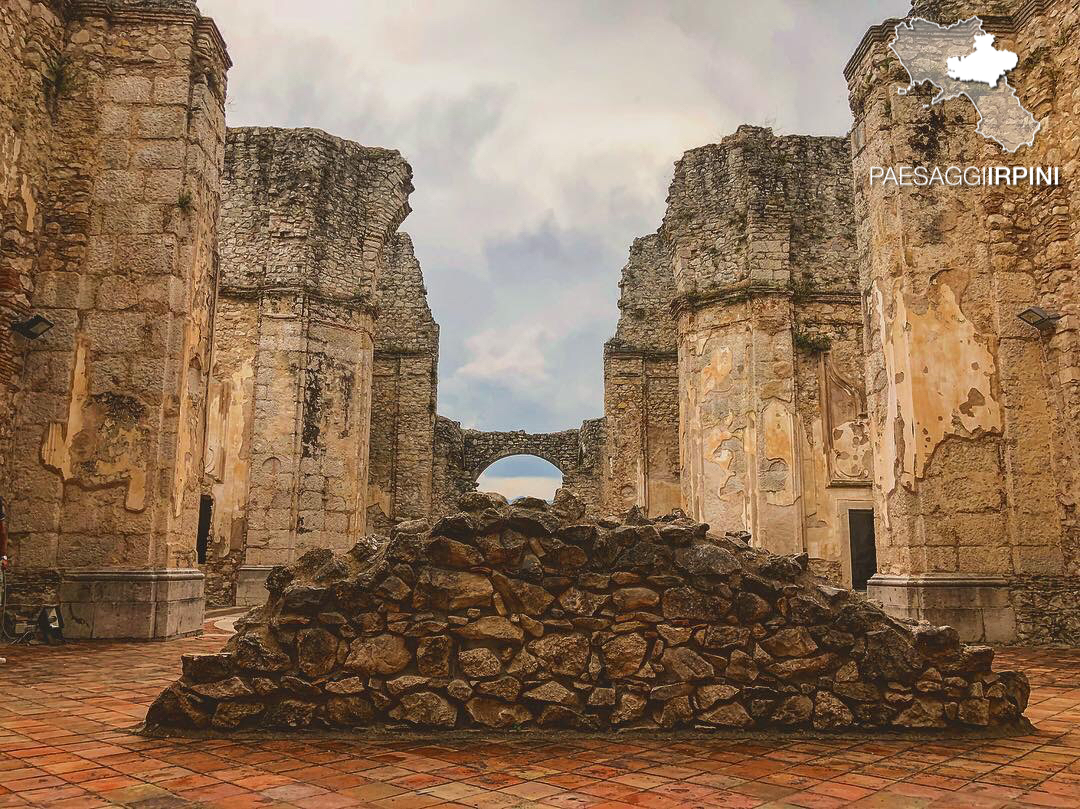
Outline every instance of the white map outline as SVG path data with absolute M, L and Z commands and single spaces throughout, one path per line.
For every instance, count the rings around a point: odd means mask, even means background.
M 981 128 L 986 118 L 978 103 L 967 90 L 955 90 L 951 95 L 946 96 L 947 90 L 940 84 L 928 77 L 923 77 L 916 83 L 915 74 L 894 47 L 901 39 L 901 28 L 908 32 L 915 32 L 915 22 L 921 22 L 943 31 L 948 31 L 959 26 L 977 23 L 979 33 L 986 35 L 982 20 L 977 14 L 971 17 L 958 20 L 950 25 L 941 25 L 925 18 L 915 17 L 900 21 L 894 29 L 894 39 L 890 42 L 889 47 L 906 71 L 909 79 L 908 87 L 897 87 L 898 95 L 906 95 L 924 81 L 928 82 L 938 90 L 938 94 L 924 107 L 928 108 L 936 103 L 964 96 L 972 104 L 979 116 L 975 131 L 985 138 L 994 141 L 1007 153 L 1014 153 L 1024 146 L 1033 146 L 1036 137 L 1043 124 L 1021 103 L 1016 90 L 1009 82 L 1006 70 L 1000 79 L 1016 101 L 1017 105 L 1028 117 L 1034 128 L 1028 141 L 1019 141 L 1015 147 L 1011 149 L 995 135 Z M 942 75 L 949 77 L 947 64 L 942 66 Z M 971 47 L 974 49 L 974 38 Z

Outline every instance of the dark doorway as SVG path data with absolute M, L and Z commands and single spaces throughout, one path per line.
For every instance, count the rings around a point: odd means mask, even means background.
M 205 565 L 207 554 L 208 542 L 212 519 L 213 501 L 212 497 L 207 495 L 201 495 L 196 547 L 197 555 L 197 562 Z
M 850 542 L 850 552 L 852 575 L 852 590 L 865 590 L 869 579 L 877 572 L 876 552 L 874 526 L 874 513 L 872 509 L 850 509 L 848 515 Z

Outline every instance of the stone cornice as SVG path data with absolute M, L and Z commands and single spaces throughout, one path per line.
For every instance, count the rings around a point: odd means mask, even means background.
M 990 32 L 1002 34 L 1012 33 L 1029 22 L 1031 18 L 1045 11 L 1055 0 L 1028 0 L 1014 15 L 978 15 L 983 23 L 984 29 Z M 860 64 L 868 52 L 876 45 L 891 38 L 897 25 L 904 20 L 891 18 L 869 28 L 845 66 L 844 71 L 845 79 L 850 82 Z
M 351 298 L 334 297 L 321 294 L 301 287 L 291 286 L 286 287 L 278 286 L 246 286 L 227 284 L 220 284 L 218 295 L 240 299 L 256 300 L 264 296 L 279 297 L 302 296 L 307 300 L 320 304 L 345 307 L 354 311 L 367 313 L 374 317 L 377 313 L 375 305 L 366 299 L 357 297 Z
M 213 19 L 202 16 L 196 8 L 186 9 L 173 8 L 133 7 L 124 6 L 110 0 L 63 0 L 62 8 L 66 19 L 89 17 L 98 17 L 113 21 L 131 21 L 161 24 L 185 24 L 192 25 L 197 33 L 207 36 L 215 45 L 226 68 L 233 66 L 225 42 Z
M 648 360 L 677 360 L 678 356 L 677 350 L 661 351 L 637 348 L 631 345 L 619 342 L 613 338 L 604 343 L 604 356 L 639 357 Z
M 677 316 L 685 312 L 694 311 L 713 304 L 740 303 L 763 297 L 785 297 L 801 303 L 829 303 L 861 306 L 861 295 L 856 291 L 834 290 L 797 290 L 787 285 L 742 282 L 708 292 L 677 295 L 671 305 L 672 315 Z

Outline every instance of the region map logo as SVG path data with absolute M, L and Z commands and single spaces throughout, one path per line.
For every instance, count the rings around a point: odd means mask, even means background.
M 963 96 L 972 103 L 979 115 L 975 132 L 999 145 L 1004 152 L 1014 154 L 1023 146 L 1032 147 L 1042 125 L 1021 103 L 1014 87 L 1009 84 L 1006 74 L 1018 65 L 1017 53 L 994 47 L 995 36 L 986 32 L 979 17 L 974 16 L 945 26 L 917 17 L 896 24 L 894 40 L 888 45 L 908 74 L 908 86 L 898 88 L 899 95 L 905 95 L 927 81 L 937 90 L 926 107 Z M 920 187 L 1055 186 L 1060 185 L 1060 166 L 1003 165 L 906 165 L 869 167 L 870 186 Z
M 909 86 L 898 91 L 903 95 L 927 80 L 940 91 L 931 100 L 930 105 L 962 96 L 969 99 L 980 115 L 976 131 L 982 136 L 998 143 L 1006 152 L 1013 153 L 1023 146 L 1031 146 L 1041 125 L 1021 103 L 1015 90 L 1004 75 L 1018 65 L 1017 53 L 996 49 L 993 44 L 995 37 L 984 30 L 982 21 L 976 16 L 943 27 L 920 17 L 899 23 L 896 28 L 896 37 L 889 46 L 909 74 Z

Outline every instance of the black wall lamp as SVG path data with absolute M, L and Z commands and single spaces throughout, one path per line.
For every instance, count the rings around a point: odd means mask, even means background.
M 1034 306 L 1026 309 L 1018 314 L 1019 318 L 1030 325 L 1041 330 L 1053 328 L 1054 323 L 1061 319 L 1062 315 L 1058 314 L 1053 314 L 1040 307 Z
M 43 316 L 36 314 L 25 320 L 12 323 L 11 329 L 25 338 L 32 340 L 38 339 L 54 327 L 54 323 Z

